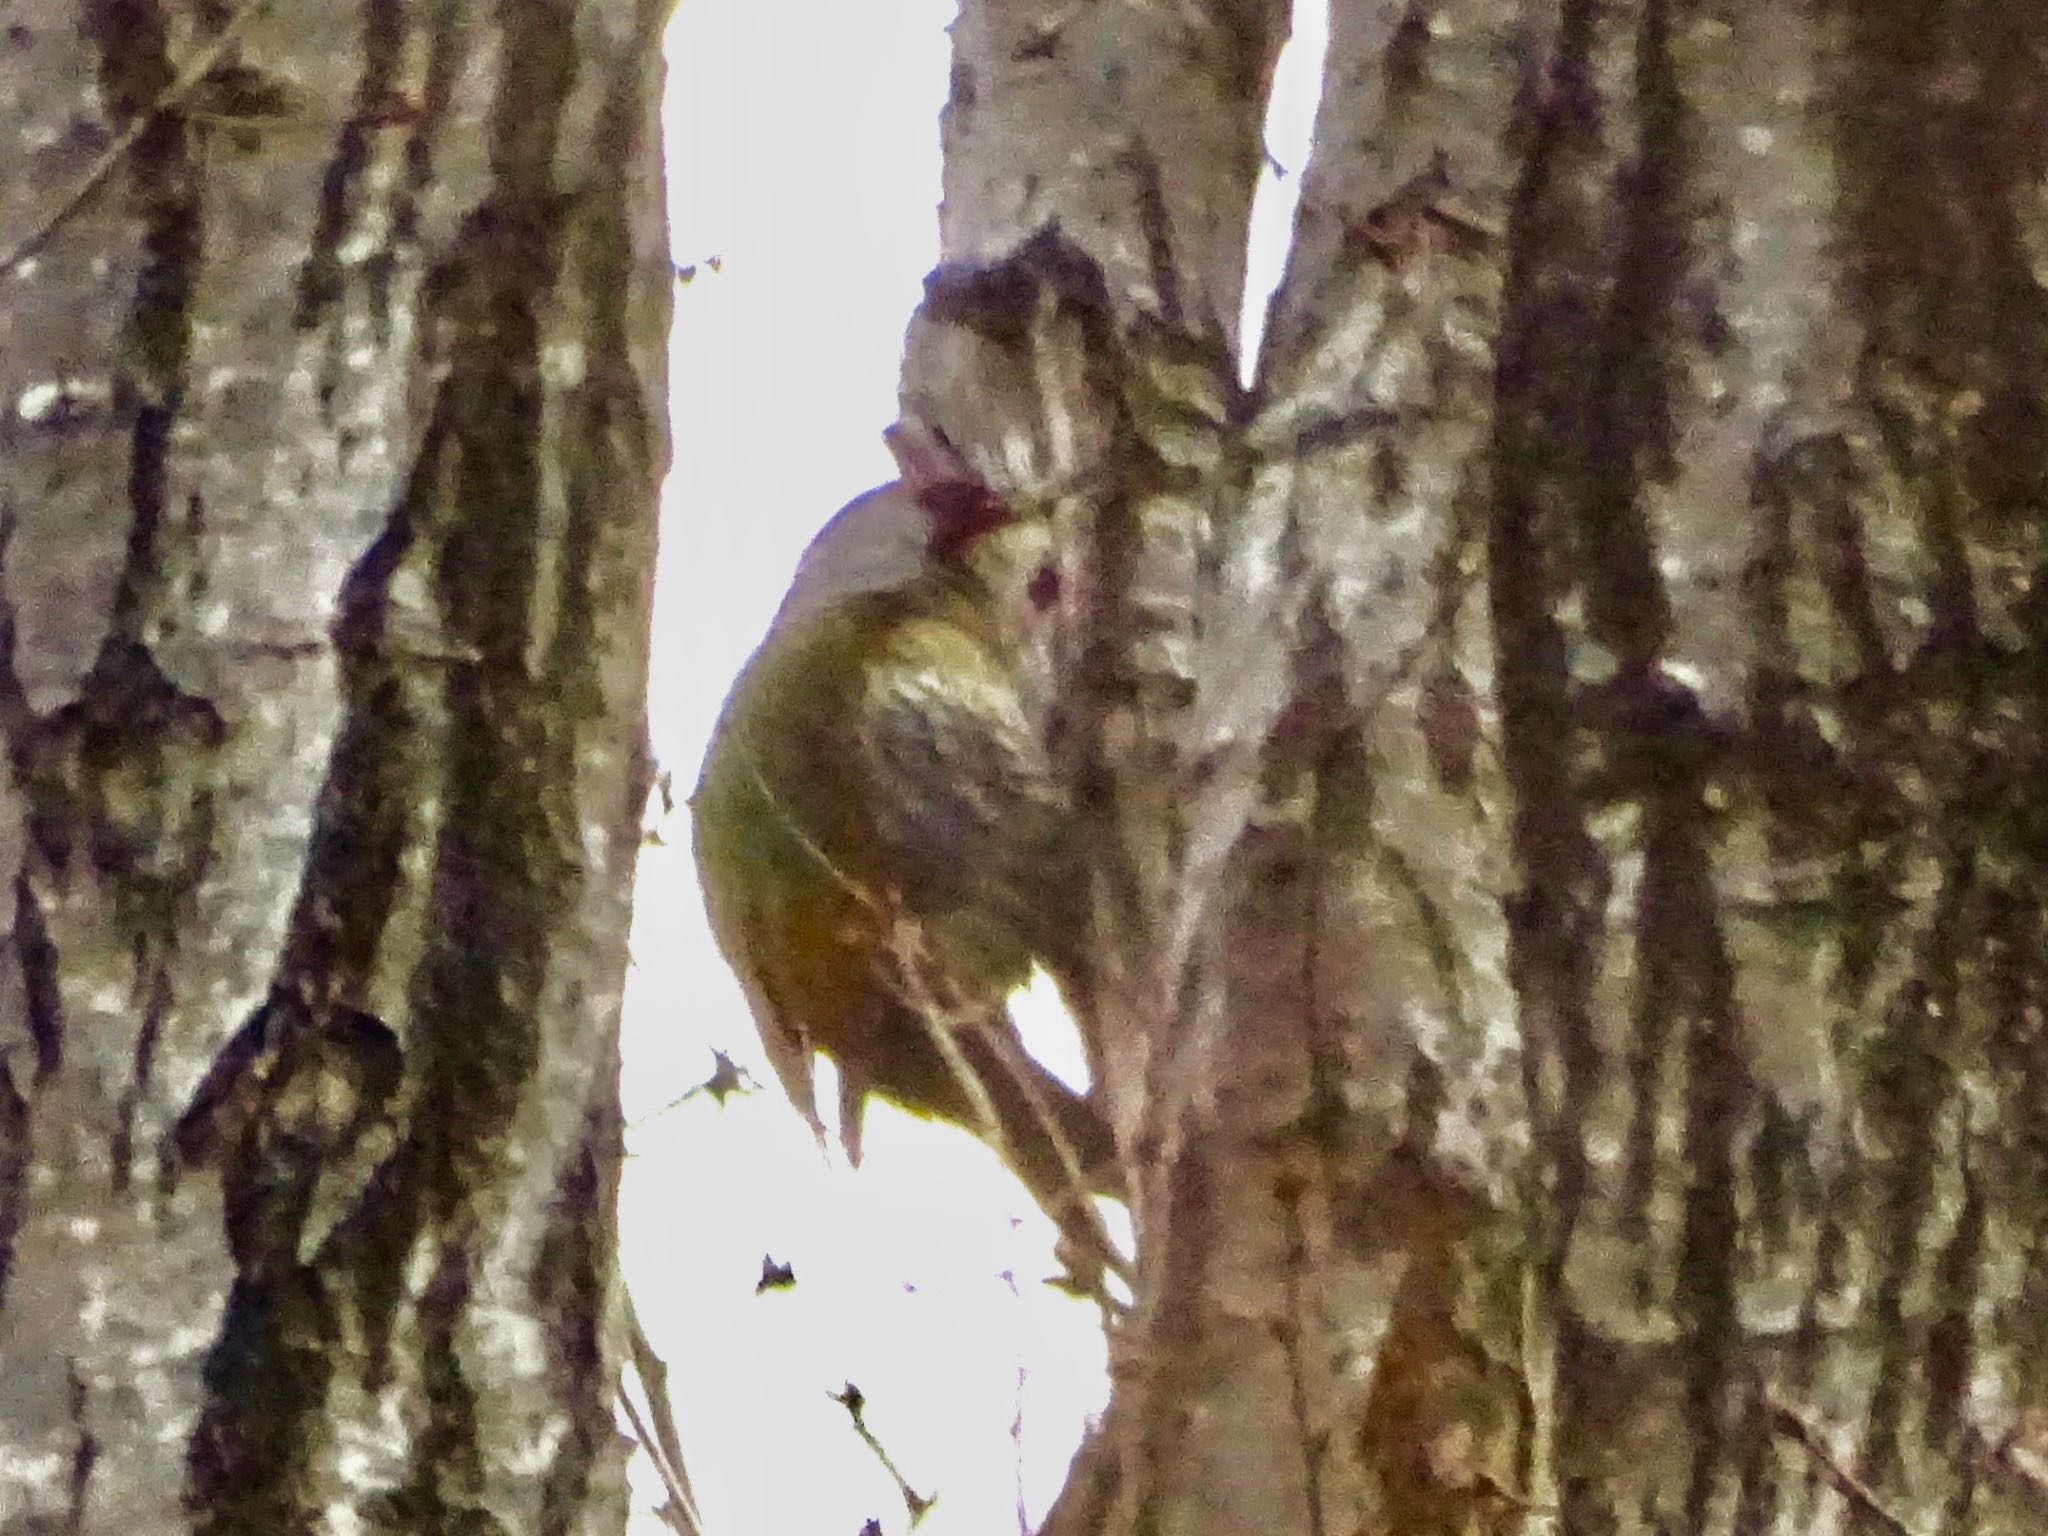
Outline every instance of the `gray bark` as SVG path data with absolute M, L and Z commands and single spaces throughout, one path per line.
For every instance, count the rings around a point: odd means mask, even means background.
M 0 1531 L 324 1529 L 597 1531 L 621 1525 L 625 1493 L 612 1407 L 620 1349 L 611 1216 L 617 1155 L 616 1026 L 628 892 L 648 774 L 641 721 L 656 485 L 666 457 L 662 379 L 669 276 L 661 227 L 656 112 L 661 6 L 626 3 L 332 7 L 28 0 L 8 11 L 0 107 L 18 176 L 0 185 L 0 505 L 8 537 L 0 583 L 0 726 L 9 772 L 0 821 L 10 937 L 0 991 Z
M 2027 9 L 1335 3 L 1328 75 L 1290 263 L 1249 391 L 1235 385 L 1244 224 L 1257 171 L 1261 101 L 1286 21 L 1278 4 L 969 3 L 956 27 L 941 268 L 912 331 L 903 397 L 1015 505 L 1052 520 L 1063 550 L 1048 726 L 1091 851 L 1093 958 L 1078 1004 L 1116 1123 L 1138 1231 L 1137 1301 L 1113 1339 L 1114 1399 L 1048 1529 L 1067 1532 L 2010 1532 L 2043 1520 L 2042 1239 L 2048 643 L 2044 518 L 2043 27 Z

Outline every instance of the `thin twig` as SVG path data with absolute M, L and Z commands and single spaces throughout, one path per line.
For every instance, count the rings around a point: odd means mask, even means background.
M 855 1384 L 848 1382 L 842 1391 L 826 1394 L 846 1410 L 859 1437 L 872 1452 L 896 1484 L 913 1526 L 919 1523 L 937 1501 L 937 1495 L 925 1496 L 915 1491 L 880 1441 L 865 1423 L 864 1414 L 865 1396 Z
M 1915 1536 L 1912 1526 L 1886 1506 L 1878 1492 L 1844 1465 L 1829 1442 L 1823 1427 L 1810 1420 L 1804 1413 L 1768 1386 L 1763 1397 L 1773 1430 L 1797 1443 L 1814 1463 L 1826 1482 L 1858 1509 L 1893 1536 Z
M 628 1343 L 636 1373 L 648 1400 L 648 1416 L 654 1421 L 651 1433 L 622 1381 L 617 1392 L 636 1436 L 668 1493 L 664 1519 L 682 1536 L 703 1536 L 704 1527 L 687 1476 L 667 1388 L 667 1367 L 649 1341 L 629 1294 L 624 1297 Z
M 159 116 L 182 100 L 211 73 L 255 16 L 267 6 L 269 0 L 242 0 L 220 31 L 192 58 L 173 82 L 146 108 L 136 113 L 76 186 L 20 241 L 0 259 L 0 279 L 12 273 L 37 254 L 132 150 L 144 132 Z
M 1013 1494 L 1018 1536 L 1032 1536 L 1025 1493 L 1023 1444 L 1025 1392 L 1028 1378 L 1027 1368 L 1020 1354 L 1018 1358 L 1010 1435 L 1013 1448 Z M 1010 1291 L 1014 1303 L 1021 1303 L 1021 1292 L 1013 1272 L 1005 1269 L 1000 1277 Z
M 998 1028 L 985 1030 L 981 1037 L 1009 1070 L 1014 1085 L 1058 1159 L 1065 1197 L 1065 1217 L 1037 1200 L 1073 1253 L 1068 1259 L 1082 1288 L 1102 1311 L 1107 1322 L 1121 1311 L 1107 1284 L 1107 1273 L 1134 1284 L 1131 1263 L 1118 1251 L 1090 1197 L 1076 1152 L 1031 1077 L 1029 1060 L 1013 1033 Z M 901 918 L 890 925 L 892 957 L 896 963 L 895 990 L 920 1024 L 980 1123 L 982 1137 L 1021 1181 L 1025 1166 L 1024 1150 L 1003 1124 L 984 1081 L 968 1061 L 954 1033 L 961 1010 L 947 1009 L 929 987 L 918 949 L 915 924 Z M 970 1020 L 957 1027 L 975 1028 Z
M 1972 1421 L 1964 1424 L 1965 1443 L 1972 1464 L 1987 1470 L 2038 1509 L 2048 1508 L 2048 1464 L 2037 1450 L 2023 1443 L 2017 1431 L 2008 1431 L 1994 1437 Z

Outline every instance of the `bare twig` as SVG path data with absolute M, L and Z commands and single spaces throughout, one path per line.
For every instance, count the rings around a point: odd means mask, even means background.
M 1015 1086 L 1060 1161 L 1063 1212 L 1046 1208 L 1045 1198 L 1053 1192 L 1031 1191 L 1056 1225 L 1080 1291 L 1095 1301 L 1109 1322 L 1122 1310 L 1107 1286 L 1108 1274 L 1133 1285 L 1132 1265 L 1118 1250 L 1092 1201 L 1075 1150 L 1031 1079 L 1030 1064 L 1014 1037 L 1001 1030 L 989 1030 L 983 1037 L 1009 1069 Z M 1022 1150 L 999 1117 L 986 1084 L 966 1057 L 954 1033 L 961 1010 L 947 1008 L 929 987 L 916 924 L 900 916 L 890 927 L 897 991 L 919 1022 L 973 1110 L 983 1138 L 1020 1178 L 1027 1165 Z
M 1813 1461 L 1823 1477 L 1841 1495 L 1892 1536 L 1917 1536 L 1910 1524 L 1886 1506 L 1879 1493 L 1843 1463 L 1829 1441 L 1824 1428 L 1768 1386 L 1762 1395 L 1773 1431 L 1797 1443 Z
M 218 33 L 192 57 L 171 84 L 146 108 L 136 113 L 74 188 L 10 250 L 0 257 L 0 277 L 5 277 L 40 252 L 64 223 L 68 221 L 131 151 L 144 132 L 163 113 L 182 101 L 213 71 L 251 21 L 267 6 L 269 0 L 242 0 Z
M 2039 1511 L 2048 1510 L 2048 1461 L 2037 1447 L 2026 1444 L 2016 1430 L 1993 1436 L 1972 1422 L 1964 1425 L 1965 1444 L 1973 1464 L 1984 1469 Z
M 1017 1364 L 1010 1436 L 1013 1448 L 1013 1494 L 1018 1536 L 1031 1536 L 1024 1481 L 1024 1402 L 1028 1373 L 1021 1356 Z M 1015 1301 L 1021 1301 L 1021 1293 L 1014 1274 L 1006 1269 L 1001 1276 Z
M 726 1097 L 734 1095 L 747 1095 L 760 1091 L 761 1086 L 746 1068 L 737 1064 L 727 1053 L 713 1048 L 714 1069 L 711 1075 L 646 1115 L 638 1124 L 657 1119 L 701 1095 L 711 1095 L 722 1109 Z
M 621 1381 L 618 1395 L 635 1434 L 655 1468 L 668 1496 L 662 1518 L 681 1536 L 703 1536 L 704 1528 L 689 1482 L 667 1388 L 667 1367 L 648 1339 L 629 1294 L 624 1299 L 629 1351 L 646 1397 L 652 1432 Z
M 916 1525 L 937 1501 L 937 1495 L 927 1497 L 917 1493 L 904 1477 L 879 1440 L 866 1425 L 864 1419 L 865 1396 L 855 1384 L 849 1381 L 841 1392 L 828 1392 L 828 1396 L 846 1410 L 858 1435 L 874 1454 L 896 1484 L 910 1516 L 912 1525 Z

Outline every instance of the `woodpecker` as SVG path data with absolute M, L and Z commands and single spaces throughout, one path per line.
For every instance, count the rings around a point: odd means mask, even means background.
M 863 1103 L 871 1093 L 991 1140 L 1072 1243 L 1087 1190 L 1115 1193 L 1114 1141 L 1102 1113 L 1026 1055 L 1005 1003 L 1038 961 L 1060 976 L 1081 931 L 1070 826 L 999 615 L 1019 592 L 1042 593 L 1048 544 L 1044 527 L 1010 513 L 937 436 L 895 429 L 891 441 L 904 475 L 842 508 L 805 551 L 781 608 L 725 700 L 690 807 L 700 882 L 716 943 L 741 982 L 769 1059 L 793 1103 L 822 1137 L 814 1090 L 814 1053 L 831 1058 L 840 1080 L 839 1126 L 849 1160 L 858 1162 Z

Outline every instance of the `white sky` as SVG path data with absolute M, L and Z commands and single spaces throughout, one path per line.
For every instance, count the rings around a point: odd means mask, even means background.
M 1095 1313 L 1037 1282 L 1054 1271 L 1049 1228 L 994 1158 L 964 1134 L 872 1107 L 860 1173 L 823 1158 L 767 1073 L 740 997 L 704 931 L 681 809 L 643 858 L 626 1018 L 624 1101 L 631 1132 L 620 1223 L 627 1280 L 664 1358 L 707 1536 L 854 1536 L 871 1516 L 892 1536 L 909 1528 L 896 1487 L 827 1393 L 858 1383 L 870 1425 L 919 1493 L 940 1495 L 918 1536 L 984 1536 L 1019 1529 L 1019 1500 L 1035 1524 L 1060 1486 L 1085 1419 L 1107 1395 Z M 672 367 L 676 467 L 665 500 L 651 711 L 657 755 L 686 794 L 727 683 L 765 628 L 803 544 L 836 507 L 893 474 L 879 434 L 893 419 L 903 329 L 937 254 L 938 115 L 947 87 L 952 0 L 683 0 L 668 40 L 667 128 L 673 251 L 700 271 L 677 295 Z M 1277 279 L 1294 181 L 1263 186 L 1251 257 L 1254 294 Z M 711 1044 L 732 1052 L 768 1087 L 719 1109 L 706 1099 L 654 1114 L 709 1071 Z M 1277 94 L 1268 146 L 1291 172 L 1305 156 L 1314 92 L 1299 82 Z M 1302 18 L 1282 72 L 1314 81 L 1322 48 L 1321 16 Z M 764 1253 L 795 1265 L 795 1290 L 754 1295 Z M 635 1463 L 636 1531 L 654 1532 L 655 1485 Z

